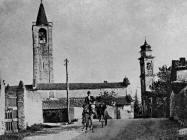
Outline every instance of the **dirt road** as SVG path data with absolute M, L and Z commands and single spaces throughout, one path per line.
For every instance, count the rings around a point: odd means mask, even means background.
M 177 140 L 177 136 L 178 124 L 175 124 L 177 123 L 166 119 L 130 119 L 128 120 L 112 120 L 110 121 L 108 126 L 104 128 L 97 128 L 94 133 L 85 133 L 80 135 L 73 139 L 74 140 Z
M 94 132 L 89 131 L 85 133 L 85 132 L 81 131 L 81 124 L 79 123 L 75 124 L 68 129 L 67 130 L 67 126 L 65 129 L 61 127 L 55 133 L 42 135 L 29 137 L 24 138 L 24 140 L 72 140 L 123 140 L 175 140 L 177 139 L 177 135 L 178 125 L 174 122 L 172 122 L 166 119 L 132 119 L 126 120 L 109 120 L 108 124 L 109 125 L 103 128 L 102 128 L 100 123 L 98 121 L 94 122 Z
M 110 120 L 108 124 L 109 125 L 103 128 L 99 125 L 95 126 L 95 129 L 93 133 L 89 131 L 86 133 L 84 133 L 80 135 L 73 139 L 74 140 L 107 140 L 105 139 L 110 140 L 114 140 L 112 139 L 116 140 L 116 137 L 117 139 L 119 133 L 121 133 L 124 129 L 126 127 L 134 120 Z

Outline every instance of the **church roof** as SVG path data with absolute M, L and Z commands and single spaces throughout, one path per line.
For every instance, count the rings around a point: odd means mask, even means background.
M 96 89 L 109 89 L 114 88 L 112 89 L 121 88 L 125 88 L 129 85 L 127 83 L 121 82 L 114 82 L 112 83 L 70 83 L 69 85 L 69 89 L 72 90 L 78 90 L 89 89 L 87 90 Z M 25 85 L 25 88 L 28 90 L 66 90 L 66 83 L 39 83 L 35 89 L 33 86 L 34 85 Z M 15 91 L 19 90 L 19 86 L 9 86 L 8 88 L 7 86 L 7 91 Z
M 48 25 L 48 23 L 45 11 L 43 4 L 44 3 L 41 3 L 39 9 L 36 22 L 36 25 Z
M 69 85 L 69 89 L 71 90 L 75 90 L 90 89 L 98 89 L 113 88 L 124 88 L 128 86 L 122 82 L 117 82 L 115 83 L 70 83 Z M 36 90 L 66 90 L 66 83 L 40 83 L 42 84 L 37 84 Z

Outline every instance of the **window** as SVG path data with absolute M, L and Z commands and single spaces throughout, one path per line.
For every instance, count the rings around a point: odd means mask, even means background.
M 47 33 L 45 29 L 44 28 L 40 28 L 42 29 L 39 29 L 39 43 L 46 43 L 47 39 Z

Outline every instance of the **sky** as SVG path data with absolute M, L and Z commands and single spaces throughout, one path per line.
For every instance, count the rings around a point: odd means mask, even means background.
M 43 0 L 44 5 L 48 20 L 54 23 L 53 29 L 54 69 L 55 82 L 65 82 L 65 72 L 64 59 L 69 58 L 69 82 L 101 82 L 105 81 L 112 82 L 121 82 L 125 76 L 129 78 L 131 84 L 129 92 L 134 93 L 136 89 L 140 92 L 140 68 L 138 59 L 140 55 L 140 47 L 144 42 L 146 36 L 147 42 L 152 46 L 153 54 L 155 57 L 154 71 L 157 72 L 159 66 L 166 65 L 171 65 L 171 60 L 187 56 L 187 0 L 111 0 Z M 32 22 L 36 21 L 40 0 L 0 0 L 0 57 L 0 64 L 1 76 L 11 85 L 17 85 L 21 79 L 26 84 L 32 84 L 33 67 Z

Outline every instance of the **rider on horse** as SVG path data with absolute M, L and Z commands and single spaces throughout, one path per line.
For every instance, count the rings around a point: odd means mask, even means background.
M 91 97 L 91 93 L 89 90 L 87 93 L 87 97 L 85 97 L 85 100 L 83 106 L 82 120 L 83 126 L 86 120 L 85 119 L 85 115 L 86 113 L 89 114 L 91 123 L 92 126 L 92 121 L 94 112 L 92 106 L 93 102 L 94 104 L 95 99 L 92 95 Z

